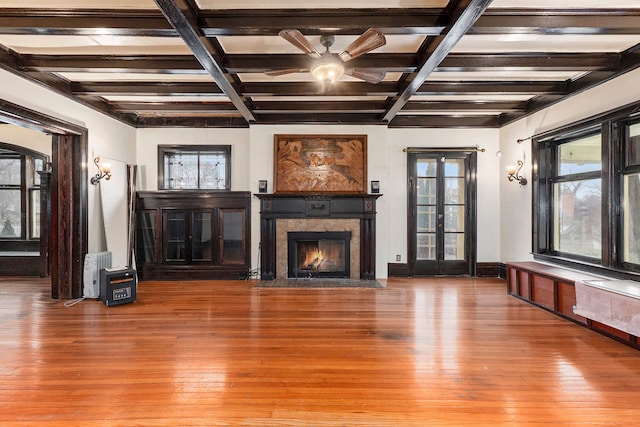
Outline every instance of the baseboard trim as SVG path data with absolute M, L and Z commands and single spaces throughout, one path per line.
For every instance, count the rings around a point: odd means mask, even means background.
M 476 268 L 476 277 L 498 277 L 506 280 L 506 266 L 504 263 L 496 262 L 483 262 L 481 263 L 477 263 Z M 398 278 L 410 277 L 408 264 L 404 263 L 388 263 L 388 277 L 400 277 Z

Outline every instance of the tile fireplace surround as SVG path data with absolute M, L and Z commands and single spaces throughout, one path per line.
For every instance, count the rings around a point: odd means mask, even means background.
M 262 280 L 282 279 L 287 277 L 287 233 L 291 231 L 351 231 L 350 254 L 350 279 L 375 280 L 375 234 L 376 200 L 381 194 L 341 195 L 255 194 L 261 201 L 260 217 L 261 261 L 260 271 Z

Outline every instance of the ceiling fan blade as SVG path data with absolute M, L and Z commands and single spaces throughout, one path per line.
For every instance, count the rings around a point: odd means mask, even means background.
M 386 75 L 386 71 L 355 68 L 345 70 L 345 74 L 366 81 L 366 82 L 376 84 L 383 80 Z
M 269 70 L 265 71 L 265 74 L 269 76 L 281 76 L 283 75 L 295 73 L 302 72 L 303 70 L 296 68 L 291 68 L 287 69 L 279 69 Z
M 366 31 L 339 54 L 339 57 L 345 62 L 369 52 L 386 44 L 386 40 L 384 35 L 381 31 L 371 28 Z
M 279 31 L 279 36 L 283 38 L 306 54 L 312 57 L 320 59 L 321 55 L 316 49 L 300 31 L 293 29 L 287 29 Z

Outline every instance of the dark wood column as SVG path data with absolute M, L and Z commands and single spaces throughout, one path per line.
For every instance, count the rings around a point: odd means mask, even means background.
M 51 212 L 51 201 L 50 190 L 51 174 L 50 165 L 48 162 L 46 169 L 38 172 L 40 180 L 40 246 L 41 276 L 45 277 L 50 275 L 50 270 L 51 266 L 50 259 L 51 237 L 50 234 Z
M 86 196 L 87 174 L 85 165 L 87 160 L 86 145 L 86 135 L 77 135 L 68 134 L 54 136 L 53 141 L 52 159 L 51 200 L 51 264 L 52 298 L 61 299 L 77 298 L 82 296 L 82 277 L 84 256 L 87 252 L 87 205 Z

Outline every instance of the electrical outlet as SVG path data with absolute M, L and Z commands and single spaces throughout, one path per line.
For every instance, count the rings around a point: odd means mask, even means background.
M 396 256 L 396 260 L 397 262 L 401 261 L 401 255 L 399 254 L 397 255 Z

